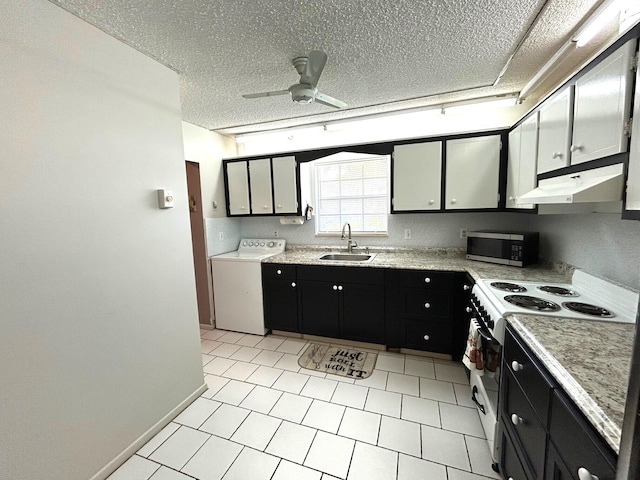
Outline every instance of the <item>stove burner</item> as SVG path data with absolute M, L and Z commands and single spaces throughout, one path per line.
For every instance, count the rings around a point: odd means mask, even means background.
M 499 290 L 515 293 L 519 293 L 527 291 L 526 287 L 517 284 L 505 282 L 491 282 L 490 286 Z
M 514 305 L 531 310 L 545 312 L 554 312 L 558 311 L 562 308 L 556 303 L 539 298 L 525 295 L 506 295 L 504 300 Z
M 563 302 L 562 306 L 567 309 L 575 312 L 593 316 L 597 317 L 610 318 L 616 315 L 604 308 L 597 306 L 589 304 L 578 302 Z
M 580 295 L 573 290 L 568 288 L 557 286 L 547 285 L 542 286 L 538 286 L 538 290 L 551 294 L 559 296 L 570 297 L 576 297 Z

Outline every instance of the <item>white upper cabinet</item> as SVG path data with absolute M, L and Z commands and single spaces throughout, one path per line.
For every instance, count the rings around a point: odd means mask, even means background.
M 393 191 L 392 206 L 394 212 L 409 211 L 440 210 L 441 206 L 442 141 L 429 142 L 395 146 L 393 156 Z
M 498 207 L 500 154 L 501 144 L 500 134 L 452 140 L 446 141 L 446 175 L 445 186 L 446 210 L 459 209 L 492 209 Z
M 273 213 L 272 187 L 271 176 L 271 170 L 270 159 L 249 160 L 249 166 L 251 201 L 251 214 L 269 214 Z
M 536 170 L 538 135 L 538 113 L 536 112 L 509 133 L 509 139 L 508 164 L 507 166 L 506 208 L 532 209 L 536 206 L 533 204 L 518 204 L 519 197 L 535 188 L 536 184 Z
M 640 67 L 636 72 L 636 86 L 634 100 L 634 109 L 633 118 L 634 118 L 631 135 L 631 142 L 629 156 L 628 176 L 627 181 L 625 210 L 634 212 L 636 216 L 632 218 L 640 219 Z
M 230 215 L 246 215 L 250 213 L 249 202 L 249 189 L 247 163 L 246 161 L 239 161 L 237 162 L 231 162 L 227 163 L 226 168 L 228 187 L 228 202 Z
M 298 209 L 297 190 L 296 161 L 294 156 L 288 156 L 284 157 L 277 157 L 272 159 L 273 190 L 274 198 L 274 213 L 279 214 L 296 214 Z
M 585 74 L 575 81 L 575 101 L 573 127 L 573 141 L 571 147 L 571 165 L 627 151 L 628 133 L 625 129 L 629 119 L 633 78 L 632 63 L 635 51 L 636 39 L 625 44 Z
M 573 108 L 573 86 L 569 86 L 555 96 L 545 102 L 539 110 L 539 128 L 537 162 L 537 173 L 540 174 L 568 166 L 569 162 Z

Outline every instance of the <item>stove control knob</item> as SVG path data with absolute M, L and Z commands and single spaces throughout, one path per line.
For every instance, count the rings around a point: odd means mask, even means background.
M 520 371 L 524 368 L 523 364 L 521 364 L 514 360 L 511 364 L 511 367 L 514 372 Z
M 268 246 L 271 248 L 273 248 L 275 245 L 275 243 L 273 242 L 269 242 Z
M 492 329 L 496 326 L 495 325 L 494 321 L 489 318 L 491 317 L 489 317 L 486 323 L 487 323 L 488 328 Z
M 264 247 L 265 246 L 265 242 L 261 242 L 260 245 L 260 246 Z
M 251 240 L 249 243 L 250 248 L 251 247 L 253 246 L 253 242 Z

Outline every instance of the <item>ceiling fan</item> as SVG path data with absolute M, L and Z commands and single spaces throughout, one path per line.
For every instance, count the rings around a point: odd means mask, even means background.
M 315 50 L 310 52 L 307 57 L 297 57 L 292 60 L 293 65 L 300 76 L 299 82 L 290 86 L 288 89 L 268 92 L 242 95 L 244 98 L 249 99 L 290 94 L 293 101 L 300 104 L 308 104 L 314 101 L 324 105 L 336 108 L 346 108 L 348 104 L 330 96 L 322 93 L 317 90 L 317 84 L 324 68 L 327 58 L 326 53 Z

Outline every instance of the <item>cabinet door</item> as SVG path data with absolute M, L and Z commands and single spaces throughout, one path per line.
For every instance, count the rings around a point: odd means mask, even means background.
M 500 155 L 501 142 L 500 135 L 485 136 L 446 141 L 446 203 L 445 208 L 449 210 L 458 209 L 475 209 L 498 208 L 498 198 Z
M 634 103 L 634 109 L 632 130 L 631 135 L 632 141 L 630 147 L 628 175 L 625 209 L 636 214 L 640 211 L 640 67 L 636 71 Z M 639 219 L 640 217 L 634 217 Z
M 294 155 L 285 157 L 277 157 L 272 159 L 273 183 L 274 205 L 274 212 L 277 214 L 284 214 L 295 215 L 298 211 L 297 188 L 296 163 Z
M 298 324 L 297 285 L 295 273 L 295 266 L 291 265 L 269 264 L 262 264 L 262 272 L 263 294 L 265 325 L 266 328 L 291 332 L 299 332 Z
M 440 210 L 441 203 L 442 142 L 428 142 L 405 145 L 398 145 L 394 146 L 393 163 L 393 189 L 392 212 L 407 211 Z
M 554 97 L 543 104 L 539 111 L 539 130 L 537 164 L 537 173 L 539 174 L 565 167 L 569 165 L 569 152 L 573 111 L 573 86 L 570 86 Z
M 341 285 L 342 305 L 341 338 L 380 344 L 384 344 L 384 285 L 371 285 L 346 283 Z
M 516 201 L 519 190 L 520 164 L 521 140 L 522 124 L 521 124 L 510 132 L 508 138 L 508 151 L 507 174 L 506 197 L 506 208 L 516 208 Z
M 519 204 L 518 200 L 521 195 L 527 193 L 535 188 L 536 182 L 536 170 L 538 135 L 538 114 L 536 111 L 533 115 L 509 133 L 509 142 L 507 172 L 506 201 L 506 208 L 531 209 L 536 206 L 533 204 Z
M 249 160 L 250 185 L 251 197 L 251 213 L 255 215 L 258 214 L 273 214 L 273 209 L 271 171 L 270 159 Z
M 633 77 L 631 65 L 635 49 L 636 39 L 628 42 L 584 75 L 576 80 L 573 132 L 573 142 L 571 146 L 571 165 L 577 164 L 626 151 L 629 138 L 625 132 L 625 125 L 629 118 Z
M 249 203 L 249 190 L 247 164 L 246 160 L 237 162 L 230 162 L 226 164 L 228 185 L 228 193 L 229 215 L 246 215 L 250 214 Z
M 300 291 L 300 324 L 302 333 L 335 338 L 339 338 L 340 326 L 340 299 L 337 287 L 337 283 L 322 281 L 306 280 L 299 279 L 298 284 Z
M 549 442 L 548 449 L 545 471 L 545 479 L 552 480 L 572 480 L 576 477 L 570 473 L 568 468 L 561 458 L 552 442 Z

